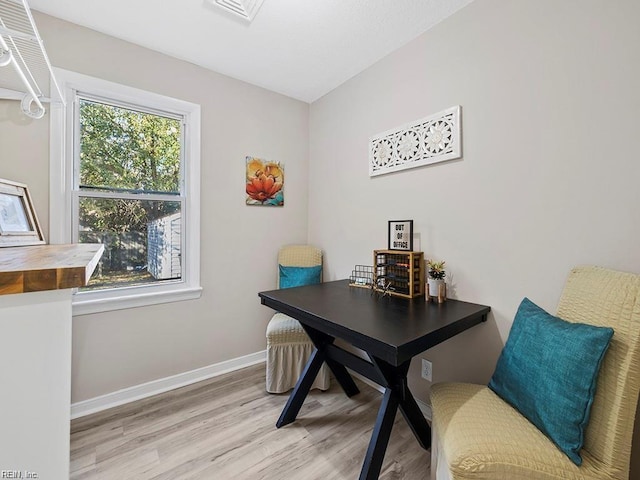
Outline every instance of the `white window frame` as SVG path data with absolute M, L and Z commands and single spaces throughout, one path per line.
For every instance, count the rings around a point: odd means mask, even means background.
M 183 119 L 183 131 L 184 141 L 181 188 L 185 195 L 182 213 L 184 220 L 182 257 L 183 275 L 179 280 L 101 290 L 74 291 L 72 306 L 74 316 L 157 304 L 199 298 L 201 294 L 200 275 L 200 106 L 196 104 L 54 67 L 54 74 L 60 84 L 65 101 L 50 106 L 50 216 L 49 235 L 51 244 L 61 244 L 72 243 L 77 236 L 77 199 L 74 193 L 75 146 L 74 131 L 77 127 L 75 111 L 78 107 L 75 93 L 85 94 L 145 109 L 167 112 Z

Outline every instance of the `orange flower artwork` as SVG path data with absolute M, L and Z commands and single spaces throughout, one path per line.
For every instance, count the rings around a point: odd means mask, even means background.
M 274 162 L 268 161 L 254 157 L 246 156 L 246 205 L 284 206 L 284 194 L 283 190 L 284 182 L 284 167 L 278 162 Z

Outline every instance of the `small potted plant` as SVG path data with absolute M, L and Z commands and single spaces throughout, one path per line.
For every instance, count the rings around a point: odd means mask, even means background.
M 446 298 L 446 285 L 444 279 L 446 275 L 445 266 L 445 261 L 441 261 L 427 260 L 428 281 L 427 279 L 429 296 L 434 297 L 442 297 Z M 442 296 L 440 288 L 442 285 Z

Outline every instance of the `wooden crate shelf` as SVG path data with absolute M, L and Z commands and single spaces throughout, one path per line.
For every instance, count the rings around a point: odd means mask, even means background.
M 408 252 L 393 250 L 374 250 L 373 256 L 374 272 L 374 284 L 377 291 L 383 291 L 382 284 L 386 284 L 390 283 L 389 293 L 395 296 L 407 298 L 411 298 L 424 295 L 425 281 L 424 252 Z

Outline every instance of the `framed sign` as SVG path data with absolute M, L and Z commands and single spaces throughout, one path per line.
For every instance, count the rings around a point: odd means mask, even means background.
M 413 251 L 413 220 L 397 220 L 388 222 L 388 250 L 394 250 Z
M 0 179 L 0 247 L 45 244 L 44 238 L 26 185 L 2 179 Z

